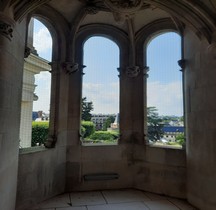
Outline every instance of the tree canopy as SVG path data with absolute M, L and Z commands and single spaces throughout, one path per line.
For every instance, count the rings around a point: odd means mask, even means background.
M 147 115 L 148 131 L 148 136 L 149 140 L 154 141 L 160 140 L 161 137 L 163 133 L 162 129 L 163 125 L 163 121 L 161 117 L 159 116 L 158 111 L 156 107 L 147 107 Z
M 110 116 L 110 118 L 109 116 L 103 125 L 103 131 L 106 131 L 108 127 L 109 128 L 112 122 L 113 124 L 115 120 L 115 117 L 114 116 Z
M 93 102 L 88 102 L 86 97 L 83 97 L 82 100 L 82 120 L 86 121 L 90 121 L 92 116 L 91 113 L 92 110 L 93 112 Z

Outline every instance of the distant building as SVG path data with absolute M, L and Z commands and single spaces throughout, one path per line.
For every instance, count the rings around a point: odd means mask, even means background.
M 112 116 L 116 118 L 116 115 L 114 114 L 92 114 L 92 116 L 91 120 L 95 125 L 96 130 L 102 130 L 105 123 L 108 118 Z
M 115 118 L 115 120 L 113 124 L 112 122 L 110 128 L 107 129 L 111 131 L 114 130 L 119 130 L 119 113 L 118 113 Z
M 163 136 L 163 138 L 169 141 L 173 141 L 172 142 L 176 141 L 176 136 L 180 134 L 184 134 L 184 127 L 182 126 L 164 126 L 162 129 L 163 133 L 164 131 Z
M 49 121 L 49 114 L 47 114 L 42 111 L 33 111 L 32 114 L 32 120 L 35 121 Z

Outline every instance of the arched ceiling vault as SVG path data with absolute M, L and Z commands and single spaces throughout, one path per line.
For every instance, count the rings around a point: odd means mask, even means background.
M 115 20 L 121 19 L 124 14 L 128 15 L 133 8 L 135 6 L 137 10 L 133 11 L 135 15 L 142 10 L 145 14 L 145 10 L 150 7 L 155 8 L 166 11 L 173 19 L 177 24 L 181 22 L 190 27 L 200 38 L 204 37 L 210 42 L 214 39 L 213 37 L 216 30 L 216 4 L 214 0 L 132 0 L 74 0 L 72 1 L 70 0 L 12 0 L 8 1 L 6 0 L 0 0 L 1 10 L 4 7 L 10 6 L 13 7 L 14 19 L 17 21 L 21 21 L 23 17 L 34 10 L 38 7 L 42 7 L 44 3 L 53 8 L 57 11 L 67 20 L 69 24 L 72 24 L 79 12 L 85 9 L 93 15 L 100 11 L 111 12 Z M 93 23 L 97 23 L 97 19 L 96 21 Z

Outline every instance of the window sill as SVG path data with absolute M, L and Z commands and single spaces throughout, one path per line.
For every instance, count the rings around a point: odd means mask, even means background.
M 184 147 L 169 145 L 161 145 L 147 144 L 148 147 L 153 148 L 169 149 L 180 150 L 185 150 L 185 148 Z
M 82 143 L 82 146 L 88 147 L 92 147 L 105 146 L 117 146 L 118 145 L 117 141 L 116 143 Z
M 21 148 L 19 150 L 19 154 L 26 154 L 40 152 L 48 150 L 45 146 L 35 146 L 35 147 Z

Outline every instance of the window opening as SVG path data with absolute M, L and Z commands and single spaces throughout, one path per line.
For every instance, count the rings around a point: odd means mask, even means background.
M 84 49 L 84 63 L 87 67 L 85 68 L 85 72 L 83 77 L 82 96 L 82 103 L 81 128 L 82 142 L 85 144 L 117 144 L 119 133 L 119 80 L 118 76 L 117 67 L 119 67 L 119 51 L 118 47 L 115 43 L 108 39 L 103 37 L 92 37 L 85 42 Z
M 30 54 L 24 61 L 23 86 L 22 95 L 21 110 L 20 133 L 20 148 L 26 148 L 34 146 L 38 146 L 43 145 L 48 135 L 49 123 L 50 99 L 51 75 L 49 72 L 51 68 L 49 64 L 47 64 L 51 61 L 52 47 L 52 39 L 50 34 L 47 28 L 41 22 L 34 18 L 32 18 L 29 24 L 28 33 L 28 41 L 27 45 L 31 50 Z
M 181 37 L 176 33 L 172 32 L 168 32 L 157 36 L 151 40 L 147 48 L 147 63 L 149 67 L 149 76 L 147 80 L 147 122 L 148 138 L 149 144 L 157 146 L 164 146 L 169 147 L 182 148 L 185 139 L 184 134 L 183 100 L 182 77 L 182 73 L 179 69 L 178 62 L 181 58 Z

